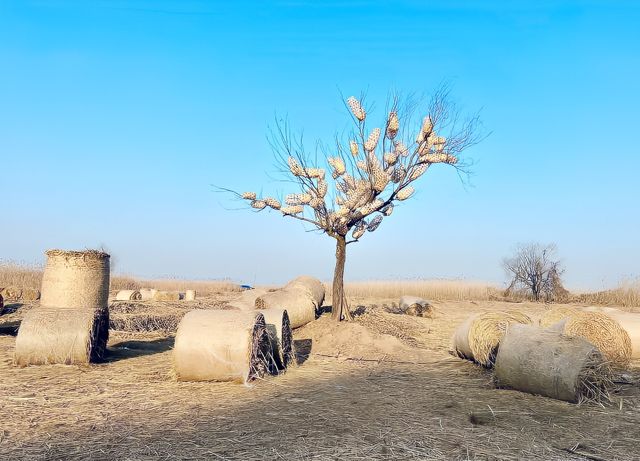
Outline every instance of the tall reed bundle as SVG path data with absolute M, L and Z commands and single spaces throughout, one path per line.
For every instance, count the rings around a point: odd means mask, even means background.
M 261 313 L 265 317 L 266 330 L 271 344 L 274 368 L 271 373 L 275 374 L 285 371 L 287 367 L 295 363 L 295 354 L 293 346 L 293 336 L 287 311 L 283 309 L 270 308 L 256 311 L 256 313 Z
M 581 338 L 568 337 L 556 332 L 521 324 L 510 324 L 502 341 L 495 361 L 495 380 L 498 387 L 508 387 L 521 391 L 575 403 L 608 400 L 608 388 L 611 384 L 611 372 L 597 348 Z
M 176 301 L 180 300 L 180 293 L 178 292 L 160 291 L 158 291 L 154 294 L 153 299 L 157 301 Z
M 186 290 L 184 298 L 187 301 L 192 301 L 196 299 L 196 291 L 194 290 Z
M 568 317 L 574 316 L 580 312 L 577 308 L 572 307 L 568 306 L 556 306 L 544 312 L 539 321 L 540 327 L 547 328 Z
M 469 319 L 458 328 L 454 335 L 454 348 L 460 357 L 472 360 L 486 367 L 492 367 L 502 338 L 504 335 L 508 325 L 515 323 L 528 324 L 532 323 L 531 319 L 526 315 L 517 311 L 509 312 L 490 312 L 477 315 Z
M 107 305 L 108 297 L 110 270 L 109 255 L 96 250 L 83 251 L 50 250 L 46 252 L 47 261 L 43 275 L 41 293 L 41 305 L 45 307 L 91 308 L 101 308 Z
M 579 337 L 584 339 L 598 348 L 604 358 L 614 366 L 619 367 L 625 367 L 630 361 L 632 354 L 632 343 L 629 335 L 625 329 L 615 320 L 604 313 L 594 312 L 579 312 L 576 314 L 566 318 L 551 328 L 556 328 L 566 336 Z
M 119 290 L 116 295 L 116 301 L 142 300 L 142 294 L 140 291 L 136 290 Z
M 255 299 L 255 308 L 260 310 L 272 308 L 283 309 L 287 310 L 292 328 L 298 328 L 316 319 L 316 301 L 312 298 L 307 290 L 298 286 L 266 293 Z
M 232 381 L 246 383 L 263 376 L 268 371 L 275 367 L 270 361 L 271 349 L 263 315 L 259 313 L 227 310 L 195 310 L 187 313 L 178 326 L 174 349 L 174 363 L 177 379 L 181 381 Z
M 43 275 L 41 301 L 39 306 L 27 312 L 18 331 L 15 349 L 15 363 L 20 366 L 59 363 L 64 364 L 87 363 L 100 360 L 104 357 L 108 338 L 109 314 L 108 308 L 109 268 L 109 254 L 97 251 L 72 251 L 50 250 L 46 252 L 47 262 Z

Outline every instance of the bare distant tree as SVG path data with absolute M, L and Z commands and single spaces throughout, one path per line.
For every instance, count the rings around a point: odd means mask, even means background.
M 257 211 L 266 209 L 277 210 L 284 216 L 304 222 L 336 240 L 336 261 L 332 289 L 333 301 L 332 316 L 336 321 L 352 319 L 344 293 L 344 275 L 347 245 L 359 241 L 366 233 L 375 231 L 384 219 L 391 215 L 397 203 L 408 199 L 414 195 L 414 183 L 434 164 L 445 164 L 465 172 L 458 155 L 479 140 L 477 132 L 478 118 L 474 117 L 461 121 L 452 104 L 448 101 L 446 88 L 437 91 L 428 105 L 423 118 L 413 121 L 412 116 L 416 105 L 410 100 L 401 101 L 397 95 L 390 98 L 381 127 L 368 128 L 368 108 L 364 107 L 363 98 L 350 97 L 345 101 L 353 120 L 353 129 L 343 141 L 337 136 L 330 147 L 318 142 L 313 156 L 306 151 L 301 137 L 294 139 L 286 122 L 278 122 L 272 132 L 271 143 L 281 171 L 298 191 L 284 197 L 284 203 L 273 197 L 261 197 L 255 192 L 235 193 Z
M 561 266 L 560 261 L 556 259 L 557 248 L 554 244 L 542 245 L 538 243 L 531 243 L 517 246 L 515 253 L 512 257 L 504 259 L 503 266 L 511 280 L 506 292 L 507 295 L 522 289 L 536 301 L 546 300 L 551 301 L 566 296 L 566 291 L 562 285 L 561 277 L 564 271 Z

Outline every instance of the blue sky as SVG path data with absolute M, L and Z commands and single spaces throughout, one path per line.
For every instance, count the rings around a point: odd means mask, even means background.
M 428 94 L 444 80 L 451 83 L 455 100 L 468 112 L 479 111 L 489 137 L 466 153 L 474 162 L 471 186 L 465 186 L 451 168 L 433 168 L 421 180 L 416 198 L 403 203 L 379 229 L 348 249 L 347 280 L 398 278 L 460 278 L 504 282 L 500 261 L 520 241 L 556 242 L 565 265 L 567 286 L 576 289 L 597 289 L 640 274 L 638 111 L 640 104 L 640 8 L 636 2 L 575 1 L 495 2 L 449 1 L 434 2 L 300 1 L 279 2 L 77 1 L 0 1 L 0 199 L 3 221 L 0 233 L 0 259 L 41 263 L 44 249 L 104 246 L 113 254 L 116 272 L 154 277 L 229 278 L 248 283 L 280 283 L 301 272 L 329 279 L 333 269 L 333 241 L 277 214 L 244 212 L 227 196 L 215 193 L 212 184 L 275 193 L 288 192 L 286 185 L 273 180 L 274 161 L 265 135 L 276 114 L 284 116 L 310 141 L 319 138 L 329 141 L 349 123 L 340 95 L 367 93 L 381 107 L 390 90 Z

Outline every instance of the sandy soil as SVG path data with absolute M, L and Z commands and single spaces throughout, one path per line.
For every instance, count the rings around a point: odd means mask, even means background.
M 542 305 L 487 302 L 435 302 L 436 316 L 431 320 L 388 313 L 384 306 L 391 307 L 393 300 L 358 299 L 352 304 L 367 306 L 353 323 L 336 325 L 326 316 L 294 332 L 301 364 L 279 377 L 263 380 L 247 386 L 225 383 L 177 383 L 171 373 L 172 334 L 165 332 L 111 332 L 109 362 L 87 367 L 66 366 L 12 367 L 12 355 L 15 339 L 10 333 L 24 306 L 0 320 L 0 459 L 236 459 L 241 460 L 274 459 L 390 459 L 492 459 L 621 460 L 640 459 L 640 363 L 635 363 L 626 378 L 631 384 L 617 384 L 611 405 L 604 407 L 593 404 L 579 406 L 509 390 L 494 389 L 490 372 L 449 355 L 449 340 L 456 325 L 472 312 L 517 308 L 536 317 L 546 308 Z M 155 311 L 188 311 L 189 305 L 122 306 L 118 315 Z M 220 308 L 226 299 L 215 297 L 202 300 L 190 307 Z

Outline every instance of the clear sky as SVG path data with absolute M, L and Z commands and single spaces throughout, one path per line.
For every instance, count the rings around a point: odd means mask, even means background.
M 419 181 L 419 194 L 404 204 L 375 232 L 349 248 L 346 276 L 349 280 L 396 278 L 460 278 L 504 282 L 500 261 L 520 241 L 556 242 L 566 267 L 566 284 L 573 289 L 597 289 L 640 274 L 640 214 L 639 209 L 640 7 L 638 2 L 592 1 L 477 2 L 473 1 L 284 1 L 280 2 L 7 0 L 0 2 L 0 259 L 42 263 L 44 250 L 54 247 L 69 249 L 103 246 L 114 256 L 115 272 L 154 277 L 228 278 L 247 283 L 280 283 L 301 272 L 329 279 L 333 269 L 333 240 L 275 214 L 233 210 L 239 206 L 210 185 L 288 193 L 286 186 L 272 179 L 275 169 L 266 134 L 275 114 L 288 116 L 294 128 L 305 132 L 306 139 L 329 139 L 349 121 L 340 96 L 365 92 L 382 107 L 389 90 L 427 94 L 445 80 L 452 84 L 454 97 L 468 112 L 479 111 L 489 138 L 466 153 L 475 163 L 471 186 L 465 186 L 450 167 L 433 168 Z

